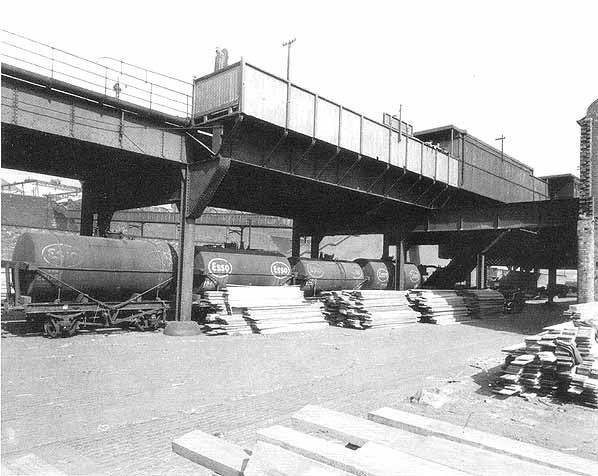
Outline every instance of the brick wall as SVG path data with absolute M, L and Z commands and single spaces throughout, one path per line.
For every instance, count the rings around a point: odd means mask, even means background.
M 598 213 L 598 99 L 592 103 L 588 109 L 587 116 L 592 118 L 591 141 L 591 165 L 592 171 L 591 184 L 591 191 L 593 199 L 594 236 L 594 258 L 595 262 L 594 293 L 594 299 L 598 298 L 598 220 L 596 216 Z
M 593 181 L 593 175 L 597 175 L 598 170 L 597 157 L 598 150 L 592 150 L 593 138 L 597 132 L 592 115 L 589 114 L 578 122 L 581 128 L 580 135 L 580 204 L 577 231 L 578 239 L 578 299 L 580 303 L 595 301 L 595 292 L 598 287 L 596 272 L 596 225 L 594 199 L 592 195 Z
M 14 194 L 2 193 L 1 199 L 2 223 L 8 225 L 16 225 L 20 226 L 51 229 L 56 228 L 56 222 L 54 212 L 53 202 L 46 197 L 25 196 Z

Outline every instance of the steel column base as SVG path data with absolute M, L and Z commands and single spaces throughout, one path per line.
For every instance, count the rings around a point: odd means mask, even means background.
M 198 323 L 194 321 L 171 321 L 167 323 L 167 324 L 163 334 L 169 336 L 193 336 L 201 334 L 201 329 Z

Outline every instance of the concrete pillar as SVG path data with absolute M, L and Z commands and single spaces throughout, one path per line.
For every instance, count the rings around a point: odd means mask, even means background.
M 548 270 L 548 283 L 547 287 L 548 301 L 550 303 L 554 302 L 554 297 L 556 294 L 557 274 L 557 270 L 555 266 L 551 266 Z

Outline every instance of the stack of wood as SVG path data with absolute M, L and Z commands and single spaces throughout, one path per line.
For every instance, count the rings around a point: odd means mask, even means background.
M 501 350 L 507 354 L 503 371 L 497 378 L 493 391 L 502 395 L 511 395 L 523 392 L 554 396 L 566 396 L 598 409 L 598 343 L 594 327 L 577 327 L 571 322 L 546 328 L 538 335 L 526 337 L 524 344 L 506 347 Z
M 419 321 L 420 314 L 411 308 L 405 291 L 381 290 L 348 290 L 331 292 L 323 294 L 324 302 L 323 312 L 326 318 L 332 325 L 358 329 L 381 328 L 391 328 Z
M 421 322 L 445 325 L 471 320 L 470 311 L 463 297 L 458 295 L 456 291 L 452 290 L 416 289 L 408 291 L 408 297 L 415 309 L 421 313 Z
M 218 291 L 202 291 L 200 305 L 205 308 L 207 307 L 207 314 L 203 323 L 202 332 L 208 335 L 234 335 L 251 334 L 252 330 L 250 325 L 243 317 L 242 313 L 232 313 L 228 301 L 228 291 L 226 289 Z
M 598 319 L 598 302 L 591 302 L 589 303 L 570 305 L 568 310 L 564 312 L 564 315 L 575 321 L 587 321 L 593 319 Z
M 285 332 L 313 330 L 328 327 L 328 323 L 324 318 L 318 302 L 306 301 L 299 286 L 228 286 L 228 303 L 233 314 L 238 311 L 249 324 L 253 332 L 260 334 L 271 334 Z
M 564 475 L 596 475 L 596 463 L 570 454 L 556 451 L 482 431 L 390 408 L 381 408 L 371 412 L 364 418 L 312 405 L 308 405 L 295 412 L 286 426 L 276 425 L 257 431 L 257 444 L 250 450 L 196 429 L 172 441 L 172 448 L 174 452 L 218 474 L 233 476 L 258 476 L 269 475 L 288 476 L 307 475 L 330 476 L 367 475 L 372 476 L 408 475 L 474 475 L 501 476 L 505 474 Z
M 463 296 L 466 304 L 469 308 L 471 312 L 471 317 L 480 319 L 496 317 L 503 314 L 505 301 L 504 296 L 498 291 L 490 289 L 467 289 L 459 292 L 459 294 Z

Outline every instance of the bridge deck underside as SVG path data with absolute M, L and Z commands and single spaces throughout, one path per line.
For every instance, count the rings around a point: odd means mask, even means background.
M 576 226 L 564 225 L 534 230 L 521 229 L 507 230 L 490 230 L 414 233 L 409 236 L 409 245 L 439 244 L 442 257 L 447 258 L 462 254 L 464 250 L 474 249 L 477 244 L 482 243 L 490 244 L 495 238 L 502 236 L 486 254 L 486 263 L 490 265 L 517 266 L 543 268 L 549 268 L 553 266 L 563 269 L 572 269 L 576 267 L 577 257 L 577 247 Z
M 89 142 L 2 123 L 2 167 L 98 183 L 118 209 L 124 209 L 166 203 L 177 197 L 180 184 L 180 166 L 172 162 L 124 150 L 112 148 Z

